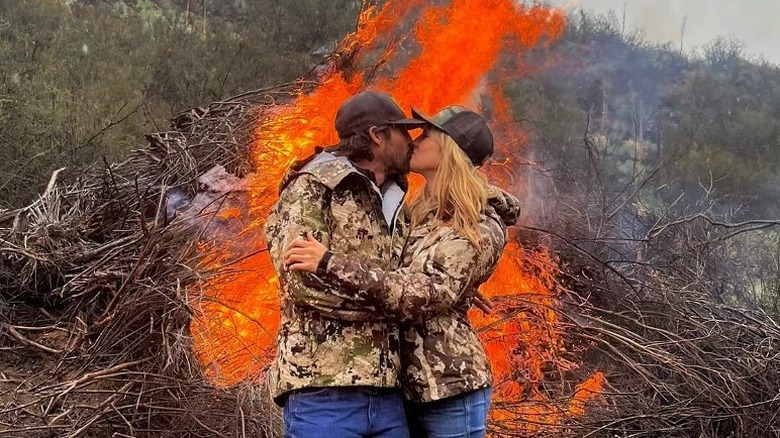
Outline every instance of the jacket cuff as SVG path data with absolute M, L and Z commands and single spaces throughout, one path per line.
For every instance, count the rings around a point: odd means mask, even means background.
M 327 272 L 328 264 L 333 254 L 329 249 L 323 255 L 317 266 L 316 275 L 321 278 L 325 278 Z

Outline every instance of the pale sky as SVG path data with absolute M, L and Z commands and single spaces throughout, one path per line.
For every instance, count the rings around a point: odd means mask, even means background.
M 720 35 L 726 36 L 731 35 L 744 43 L 746 54 L 751 58 L 762 58 L 775 64 L 780 64 L 780 0 L 550 0 L 551 5 L 560 6 L 569 11 L 581 8 L 588 12 L 604 13 L 613 10 L 621 21 L 625 5 L 627 31 L 641 30 L 648 40 L 655 42 L 670 42 L 679 49 L 682 21 L 686 19 L 684 42 L 685 51 L 689 53 L 692 49 L 699 48 Z

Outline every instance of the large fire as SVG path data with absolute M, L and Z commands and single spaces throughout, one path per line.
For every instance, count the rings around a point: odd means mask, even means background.
M 222 253 L 208 262 L 215 266 L 229 262 L 229 271 L 207 282 L 192 329 L 195 347 L 211 381 L 221 386 L 257 379 L 273 357 L 274 339 L 279 322 L 278 285 L 259 231 L 277 197 L 277 186 L 290 163 L 311 153 L 315 146 L 333 144 L 336 140 L 333 121 L 338 106 L 348 97 L 368 87 L 391 93 L 404 109 L 413 105 L 428 114 L 446 105 L 461 104 L 489 113 L 497 139 L 498 161 L 486 169 L 494 181 L 522 197 L 524 189 L 509 164 L 522 146 L 523 133 L 512 123 L 508 104 L 503 97 L 503 84 L 518 72 L 500 68 L 502 56 L 510 51 L 517 60 L 523 52 L 548 43 L 561 36 L 565 22 L 562 12 L 542 6 L 527 7 L 510 0 L 454 0 L 447 5 L 427 5 L 421 0 L 390 0 L 380 9 L 368 7 L 361 15 L 357 31 L 344 39 L 335 53 L 352 57 L 347 64 L 336 56 L 315 91 L 301 95 L 289 105 L 279 105 L 258 122 L 254 159 L 258 171 L 250 184 L 250 205 L 238 219 L 234 210 L 229 217 L 243 221 L 243 229 L 230 248 L 240 247 L 244 257 Z M 495 374 L 495 401 L 511 401 L 494 410 L 494 418 L 526 418 L 528 426 L 515 426 L 534 431 L 534 424 L 558 424 L 565 415 L 579 415 L 586 401 L 601 390 L 603 378 L 599 373 L 572 390 L 566 406 L 550 401 L 540 389 L 546 369 L 569 370 L 578 366 L 561 358 L 564 347 L 556 309 L 555 276 L 557 263 L 545 250 L 527 250 L 511 242 L 494 277 L 480 289 L 486 296 L 495 297 L 500 306 L 490 315 L 472 312 L 472 322 L 479 328 Z

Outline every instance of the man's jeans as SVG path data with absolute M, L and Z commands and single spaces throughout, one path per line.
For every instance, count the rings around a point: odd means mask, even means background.
M 406 407 L 407 417 L 412 438 L 484 438 L 486 431 L 486 424 L 492 391 L 491 387 L 478 390 L 437 401 L 421 403 L 407 402 Z
M 284 408 L 285 438 L 361 438 L 365 437 L 388 438 L 410 438 L 403 407 L 403 399 L 399 391 L 390 391 L 382 389 L 362 387 L 330 387 L 303 390 L 294 392 L 289 396 Z

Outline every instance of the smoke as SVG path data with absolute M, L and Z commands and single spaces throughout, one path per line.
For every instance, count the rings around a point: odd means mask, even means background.
M 221 165 L 216 165 L 197 179 L 202 188 L 191 200 L 182 190 L 176 188 L 170 189 L 166 195 L 166 213 L 169 219 L 181 215 L 189 222 L 195 224 L 208 236 L 208 241 L 231 245 L 233 253 L 245 253 L 251 249 L 254 242 L 258 241 L 258 236 L 248 236 L 242 240 L 234 237 L 242 231 L 242 225 L 240 221 L 234 220 L 241 215 L 242 206 L 247 204 L 247 186 L 249 177 L 239 178 L 229 172 Z
M 679 42 L 684 19 L 687 26 L 687 8 L 678 1 L 670 0 L 657 0 L 651 4 L 644 2 L 636 2 L 626 6 L 626 15 L 631 17 L 631 25 L 651 39 L 661 42 Z
M 780 63 L 780 47 L 776 43 L 780 38 L 780 29 L 776 24 L 776 17 L 780 15 L 780 3 L 770 0 L 747 0 L 739 2 L 723 0 L 551 0 L 552 4 L 562 7 L 568 12 L 580 9 L 584 11 L 602 14 L 612 11 L 621 19 L 624 9 L 626 13 L 626 33 L 638 31 L 647 37 L 652 43 L 671 44 L 678 49 L 682 40 L 685 52 L 691 53 L 719 36 L 731 35 L 745 43 L 749 53 L 776 63 Z M 685 21 L 685 28 L 683 33 L 683 21 Z
M 183 190 L 176 188 L 174 188 L 169 190 L 166 194 L 166 217 L 168 221 L 172 220 L 176 215 L 179 210 L 184 208 L 190 202 Z
M 537 152 L 529 148 L 525 154 L 529 159 L 532 164 L 526 167 L 521 173 L 524 183 L 516 183 L 512 189 L 517 193 L 526 193 L 522 201 L 522 212 L 520 222 L 526 225 L 541 226 L 543 227 L 550 223 L 551 219 L 550 214 L 556 210 L 556 197 L 554 196 L 554 185 L 549 173 L 543 166 L 543 164 L 536 162 Z

